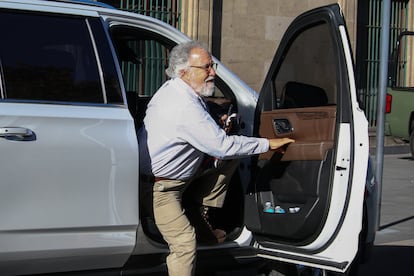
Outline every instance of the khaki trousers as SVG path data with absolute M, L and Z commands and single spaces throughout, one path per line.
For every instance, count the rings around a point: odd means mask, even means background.
M 169 276 L 189 276 L 194 275 L 195 271 L 196 251 L 196 240 L 195 231 L 186 216 L 182 204 L 182 197 L 184 190 L 188 187 L 191 197 L 204 205 L 214 207 L 222 207 L 230 179 L 239 163 L 236 159 L 231 161 L 225 161 L 216 169 L 210 169 L 197 175 L 197 176 L 189 181 L 171 180 L 162 180 L 154 182 L 153 191 L 153 207 L 155 222 L 164 239 L 168 244 L 170 252 L 166 260 Z

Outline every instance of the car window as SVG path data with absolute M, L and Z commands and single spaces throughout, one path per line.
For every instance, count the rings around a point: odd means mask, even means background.
M 128 102 L 128 107 L 135 120 L 137 128 L 144 117 L 146 108 L 149 101 L 159 88 L 168 78 L 165 71 L 168 66 L 168 59 L 170 51 L 176 44 L 175 42 L 154 32 L 134 27 L 121 25 L 116 25 L 111 28 L 110 32 L 114 43 L 121 69 Z M 237 112 L 237 105 L 233 94 L 228 85 L 217 76 L 215 83 L 215 90 L 213 96 L 208 98 L 207 100 L 212 109 L 217 111 L 217 113 L 227 113 L 230 105 L 233 112 Z
M 334 48 L 329 33 L 329 29 L 326 23 L 322 23 L 313 26 L 302 31 L 292 42 L 286 53 L 276 78 L 274 78 L 274 86 L 277 102 L 275 105 L 281 108 L 293 108 L 322 106 L 336 104 L 337 79 L 337 75 L 333 50 Z M 311 44 L 311 48 L 306 46 Z
M 3 39 L 0 45 L 0 52 L 2 80 L 2 98 L 8 100 L 31 101 L 95 103 L 122 103 L 122 99 L 120 85 L 117 77 L 114 63 L 102 25 L 97 18 L 83 18 L 59 15 L 19 13 L 0 13 L 0 34 Z M 99 68 L 102 68 L 103 77 L 102 79 Z

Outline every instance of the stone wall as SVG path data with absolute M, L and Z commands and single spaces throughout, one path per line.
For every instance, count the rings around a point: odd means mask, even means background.
M 215 27 L 222 27 L 217 31 L 221 32 L 220 41 L 220 58 L 223 63 L 256 91 L 260 90 L 262 83 L 284 32 L 295 17 L 304 12 L 316 7 L 339 2 L 343 9 L 346 18 L 352 45 L 355 46 L 356 20 L 356 0 L 253 0 L 222 0 L 222 5 L 220 13 L 221 22 L 215 22 Z M 182 0 L 183 8 L 183 18 L 182 31 L 188 34 L 191 38 L 203 41 L 211 47 L 214 34 L 217 30 L 213 31 L 213 15 L 214 5 L 213 0 Z
M 257 1 L 241 0 L 225 0 L 223 4 L 222 45 L 221 60 L 225 64 L 250 86 L 257 91 L 259 91 L 265 76 L 284 32 L 295 17 L 304 12 L 313 8 L 337 2 L 330 0 L 307 1 L 301 0 L 261 0 Z

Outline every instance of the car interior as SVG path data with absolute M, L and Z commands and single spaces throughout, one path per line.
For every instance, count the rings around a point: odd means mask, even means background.
M 168 53 L 175 44 L 151 32 L 124 26 L 116 26 L 111 29 L 111 33 L 115 46 L 124 80 L 124 83 L 129 110 L 134 119 L 135 125 L 137 130 L 142 126 L 143 120 L 147 106 L 152 96 L 156 91 L 167 79 L 165 71 L 168 65 Z M 210 217 L 213 227 L 223 229 L 227 232 L 240 231 L 243 224 L 243 216 L 240 206 L 243 206 L 243 194 L 240 185 L 236 183 L 237 175 L 231 182 L 236 182 L 231 187 L 227 194 L 225 206 L 218 212 L 211 212 Z M 213 118 L 219 123 L 219 118 L 228 112 L 237 113 L 237 103 L 233 94 L 228 86 L 218 76 L 215 81 L 215 91 L 213 96 L 206 98 L 207 105 Z M 165 243 L 154 222 L 152 211 L 152 190 L 150 190 L 144 185 L 140 185 L 140 210 L 141 224 L 144 232 L 151 239 L 161 243 Z M 235 121 L 232 126 L 232 130 L 229 134 L 236 134 L 241 126 Z M 184 193 L 184 202 L 186 197 Z M 190 208 L 187 204 L 186 208 Z
M 336 75 L 333 66 L 335 59 L 330 40 L 326 24 L 321 23 L 304 30 L 292 39 L 279 72 L 285 72 L 284 68 L 304 68 L 297 76 L 283 73 L 275 74 L 272 78 L 268 95 L 263 97 L 257 135 L 268 138 L 285 137 L 292 137 L 297 141 L 281 151 L 265 153 L 253 158 L 253 171 L 248 188 L 242 186 L 239 172 L 234 174 L 223 208 L 210 213 L 210 221 L 213 227 L 223 229 L 229 234 L 230 240 L 236 238 L 244 226 L 256 233 L 259 240 L 271 237 L 275 242 L 299 244 L 305 243 L 315 237 L 322 228 L 329 205 L 332 174 L 335 155 L 334 144 L 337 119 L 336 94 Z M 137 129 L 141 126 L 147 104 L 157 89 L 167 78 L 164 72 L 167 65 L 168 52 L 175 44 L 151 32 L 123 26 L 116 26 L 111 29 L 124 78 L 129 110 L 134 118 Z M 232 106 L 233 112 L 237 112 L 237 103 L 232 91 L 223 81 L 217 78 L 215 95 L 207 100 L 211 109 L 217 114 L 224 113 Z M 151 212 L 145 212 L 146 207 L 151 206 L 151 191 L 144 191 L 145 187 L 141 184 L 140 196 L 141 224 L 146 235 L 151 239 L 162 243 L 163 240 L 155 225 Z M 320 78 L 320 74 L 310 74 L 309 70 L 316 71 L 315 66 L 321 67 L 321 72 L 332 72 L 328 78 Z M 300 45 L 315 45 L 307 50 L 306 57 L 300 50 Z M 274 208 L 272 213 L 263 212 L 265 204 L 271 204 Z M 318 60 L 318 64 L 314 64 L 313 60 Z
M 333 47 L 328 25 L 324 22 L 318 22 L 313 25 L 304 27 L 289 36 L 279 53 L 280 63 L 274 64 L 260 96 L 260 120 L 256 124 L 258 135 L 271 138 L 289 137 L 295 139 L 295 143 L 290 144 L 283 152 L 269 152 L 258 157 L 256 175 L 252 180 L 246 195 L 245 222 L 248 229 L 254 231 L 256 240 L 266 243 L 270 241 L 288 245 L 297 245 L 306 244 L 316 238 L 322 229 L 329 210 L 335 159 L 336 155 L 335 146 L 338 119 L 337 98 L 338 84 L 335 66 L 338 60 Z M 269 205 L 275 208 L 270 212 L 264 208 Z M 308 45 L 305 52 L 302 45 Z
M 335 132 L 336 105 L 328 105 L 327 96 L 321 88 L 306 84 L 287 82 L 280 103 L 281 109 L 261 112 L 260 135 L 266 137 L 294 137 L 296 142 L 288 146 L 283 153 L 274 153 L 270 152 L 260 155 L 257 162 L 258 167 L 257 176 L 254 182 L 253 191 L 247 195 L 246 210 L 256 210 L 253 214 L 246 214 L 246 224 L 257 233 L 264 236 L 271 236 L 275 240 L 295 242 L 302 242 L 313 237 L 320 229 L 323 217 L 329 205 L 329 195 L 330 183 L 334 153 L 333 149 Z M 263 212 L 260 208 L 264 208 L 266 201 L 279 209 L 274 212 Z M 258 222 L 255 216 L 260 218 Z M 268 127 L 273 125 L 273 129 Z

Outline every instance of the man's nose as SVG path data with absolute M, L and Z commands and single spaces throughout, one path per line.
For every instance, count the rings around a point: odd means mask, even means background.
M 214 66 L 211 66 L 208 72 L 209 74 L 209 76 L 216 76 L 216 72 L 214 68 L 212 67 Z

